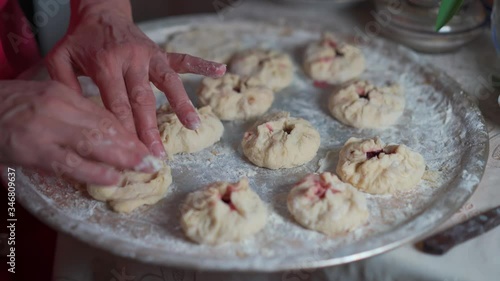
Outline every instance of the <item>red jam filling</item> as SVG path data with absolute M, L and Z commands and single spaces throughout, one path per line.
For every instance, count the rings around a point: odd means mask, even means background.
M 271 132 L 273 132 L 274 131 L 271 125 L 267 123 L 265 125 L 267 129 Z
M 322 57 L 317 59 L 312 62 L 314 63 L 324 63 L 329 62 L 334 60 L 334 57 L 329 56 L 327 57 Z
M 342 52 L 338 50 L 338 46 L 336 42 L 326 39 L 328 40 L 323 41 L 323 45 L 329 46 L 335 50 L 336 56 L 342 57 L 343 55 L 344 57 L 344 53 L 342 53 Z
M 392 152 L 384 151 L 383 149 L 381 150 L 366 152 L 367 159 L 372 159 L 370 158 L 378 157 L 381 153 L 388 154 L 392 154 Z
M 331 40 L 330 40 L 327 39 L 323 41 L 323 44 L 331 47 L 332 48 L 336 49 L 337 47 L 337 43 Z
M 365 88 L 361 87 L 357 87 L 356 90 L 356 91 L 360 98 L 368 99 L 369 101 L 369 93 L 371 92 L 367 92 L 366 93 Z
M 318 88 L 326 88 L 330 85 L 326 82 L 322 81 L 314 81 L 313 85 Z
M 233 186 L 228 186 L 225 193 L 221 196 L 221 201 L 222 201 L 229 206 L 231 210 L 236 210 L 235 206 L 234 205 L 231 200 L 231 193 L 233 192 L 234 188 Z
M 329 190 L 333 193 L 339 193 L 340 191 L 332 187 L 331 184 L 328 183 L 328 184 L 321 180 L 314 180 L 315 189 L 315 193 L 314 194 L 321 199 L 323 199 L 326 195 L 327 190 Z

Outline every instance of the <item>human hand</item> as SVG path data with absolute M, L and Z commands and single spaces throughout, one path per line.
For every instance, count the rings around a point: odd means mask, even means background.
M 127 131 L 113 114 L 89 100 L 75 93 L 69 88 L 60 83 L 52 81 L 39 82 L 31 81 L 14 80 L 0 82 L 0 163 L 40 169 L 60 175 L 65 174 L 77 180 L 94 184 L 109 185 L 118 183 L 121 177 L 119 172 L 114 168 L 140 170 L 144 172 L 153 172 L 155 168 L 143 161 L 150 154 L 144 144 L 134 135 Z
M 72 17 L 70 28 L 67 35 L 47 57 L 47 66 L 52 79 L 63 83 L 77 92 L 81 91 L 77 78 L 78 75 L 86 75 L 92 78 L 100 90 L 104 105 L 116 116 L 127 130 L 136 134 L 156 157 L 166 157 L 157 126 L 155 97 L 148 81 L 153 82 L 156 87 L 165 93 L 170 104 L 181 121 L 187 128 L 196 129 L 200 123 L 200 119 L 188 97 L 178 73 L 191 73 L 220 78 L 225 72 L 227 66 L 187 55 L 164 52 L 140 30 L 134 24 L 130 15 L 111 8 L 106 9 L 102 6 L 115 1 L 101 1 L 98 8 L 82 9 Z

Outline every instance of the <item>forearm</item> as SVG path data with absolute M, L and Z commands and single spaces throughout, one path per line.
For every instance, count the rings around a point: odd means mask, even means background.
M 132 19 L 132 12 L 130 2 L 129 0 L 75 0 L 71 2 L 71 26 L 83 16 L 100 16 L 109 13 L 113 13 L 121 15 L 130 19 Z

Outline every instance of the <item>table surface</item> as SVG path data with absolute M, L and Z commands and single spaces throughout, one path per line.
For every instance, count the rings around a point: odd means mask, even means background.
M 96 249 L 91 248 L 69 237 L 60 235 L 58 243 L 54 272 L 54 281 L 113 280 L 288 280 L 341 280 L 388 280 L 426 280 L 457 281 L 496 280 L 500 274 L 500 227 L 481 236 L 456 247 L 443 256 L 433 256 L 424 254 L 415 249 L 413 245 L 408 245 L 386 254 L 346 265 L 329 268 L 296 272 L 283 272 L 271 274 L 248 274 L 208 273 L 146 265 L 114 256 Z M 490 148 L 488 164 L 482 181 L 477 190 L 467 204 L 439 229 L 442 229 L 462 221 L 484 210 L 500 205 L 500 107 L 498 103 L 499 90 L 492 89 L 488 82 L 492 73 L 500 74 L 500 62 L 494 50 L 487 30 L 478 38 L 456 52 L 436 55 L 426 54 L 421 56 L 457 80 L 479 106 L 487 121 L 490 139 Z M 286 7 L 263 1 L 244 1 L 235 7 L 230 7 L 220 14 L 222 20 L 226 17 L 236 17 L 240 15 L 260 17 L 279 17 L 295 18 L 300 21 L 311 19 L 311 22 L 327 22 L 333 18 L 344 24 L 336 28 L 345 32 L 364 32 L 367 26 L 374 25 L 373 15 L 376 11 L 368 2 L 357 6 L 335 8 L 326 6 L 321 9 L 301 9 L 296 6 Z

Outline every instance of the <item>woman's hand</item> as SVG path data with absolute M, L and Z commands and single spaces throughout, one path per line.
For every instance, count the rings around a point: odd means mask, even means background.
M 77 76 L 84 75 L 91 77 L 100 89 L 104 104 L 120 121 L 127 130 L 136 134 L 155 156 L 162 157 L 166 156 L 157 126 L 155 110 L 155 98 L 149 83 L 153 82 L 157 88 L 163 91 L 181 121 L 187 128 L 196 129 L 200 123 L 200 119 L 188 97 L 178 73 L 192 73 L 215 77 L 223 76 L 227 66 L 182 54 L 168 54 L 164 52 L 141 31 L 134 25 L 130 13 L 127 0 L 89 1 L 72 1 L 72 17 L 68 34 L 48 56 L 47 66 L 52 79 L 63 83 L 77 92 L 81 91 Z
M 40 82 L 16 80 L 11 81 L 0 81 L 0 163 L 35 168 L 54 173 L 59 176 L 65 174 L 77 180 L 90 183 L 106 185 L 115 184 L 120 180 L 120 173 L 114 167 L 121 169 L 133 169 L 145 172 L 154 172 L 154 167 L 148 166 L 144 160 L 149 154 L 148 150 L 137 137 L 126 130 L 113 114 L 89 100 L 77 94 L 73 90 L 55 81 Z

